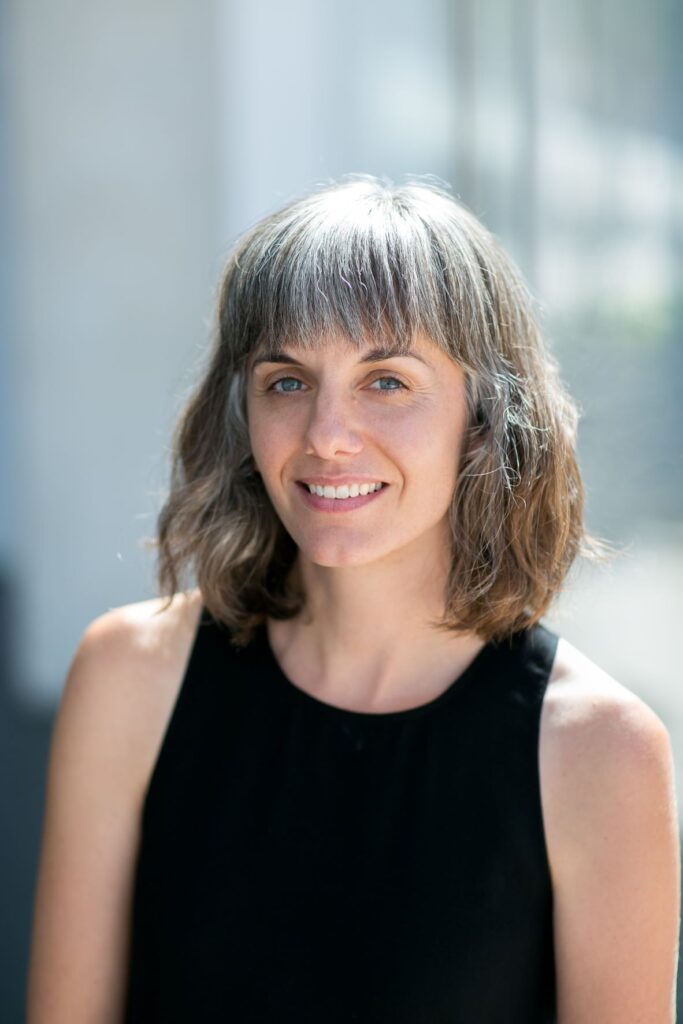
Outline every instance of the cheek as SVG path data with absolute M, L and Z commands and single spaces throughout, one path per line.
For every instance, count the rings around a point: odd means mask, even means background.
M 451 507 L 457 485 L 459 461 L 459 436 L 454 432 L 440 435 L 433 433 L 429 442 L 423 437 L 412 463 L 414 470 L 406 481 L 405 500 L 405 508 L 415 516 L 415 521 L 427 526 L 441 522 Z
M 267 469 L 276 465 L 287 450 L 289 433 L 286 422 L 281 416 L 275 420 L 272 416 L 264 415 L 261 409 L 255 414 L 248 409 L 248 415 L 247 419 L 250 445 L 257 466 L 261 469 Z
M 435 409 L 428 415 L 408 416 L 401 420 L 397 418 L 386 433 L 387 450 L 395 452 L 397 457 L 405 461 L 406 470 L 410 467 L 411 474 L 422 480 L 430 480 L 432 487 L 436 483 L 451 488 L 456 480 L 463 438 L 465 416 L 459 408 Z
M 267 453 L 269 432 L 264 429 L 262 422 L 258 419 L 249 421 L 249 438 L 253 454 L 257 460 L 261 460 Z

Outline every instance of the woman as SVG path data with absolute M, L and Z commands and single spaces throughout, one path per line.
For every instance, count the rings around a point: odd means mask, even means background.
M 601 546 L 583 530 L 583 492 L 574 450 L 576 413 L 540 337 L 527 287 L 496 241 L 444 188 L 416 181 L 397 187 L 356 176 L 317 190 L 258 223 L 235 246 L 222 281 L 214 352 L 177 428 L 171 488 L 158 528 L 160 599 L 111 610 L 88 626 L 71 668 L 53 739 L 29 987 L 29 1022 L 313 1021 L 610 1024 L 674 1021 L 680 869 L 671 748 L 667 730 L 652 709 L 540 622 L 577 555 L 598 556 Z M 190 569 L 196 586 L 180 586 Z

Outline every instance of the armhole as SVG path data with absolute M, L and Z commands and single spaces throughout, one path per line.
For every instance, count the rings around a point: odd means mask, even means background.
M 531 637 L 531 649 L 538 689 L 538 705 L 534 723 L 535 755 L 535 770 L 534 774 L 535 790 L 534 800 L 537 808 L 538 824 L 546 875 L 550 886 L 551 900 L 554 898 L 553 878 L 548 847 L 542 791 L 541 754 L 541 723 L 547 694 L 556 659 L 560 636 L 541 623 L 537 623 Z
M 164 759 L 178 727 L 178 722 L 190 698 L 191 680 L 196 677 L 200 662 L 205 631 L 212 621 L 206 607 L 202 605 L 181 673 L 181 680 L 170 708 L 144 792 L 142 807 L 142 820 L 143 830 L 148 817 L 149 808 Z

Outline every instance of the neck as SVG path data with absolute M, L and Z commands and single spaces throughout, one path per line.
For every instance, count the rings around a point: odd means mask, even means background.
M 449 560 L 441 535 L 441 543 L 434 543 L 430 549 L 407 546 L 383 560 L 360 566 L 326 567 L 309 561 L 300 552 L 296 567 L 306 598 L 306 606 L 297 618 L 271 626 L 272 645 L 284 670 L 303 687 L 335 703 L 366 705 L 411 704 L 434 696 L 429 690 L 442 685 L 442 679 L 454 678 L 481 647 L 481 640 L 471 634 L 453 635 L 435 629 L 431 622 L 443 614 Z
M 423 547 L 418 551 L 405 549 L 380 562 L 357 566 L 330 567 L 320 566 L 299 556 L 298 567 L 306 599 L 302 620 L 310 629 L 310 635 L 317 637 L 331 652 L 335 647 L 346 652 L 359 649 L 367 653 L 380 648 L 394 648 L 407 633 L 435 632 L 427 624 L 429 620 L 443 613 L 448 566 L 446 557 L 433 549 L 426 552 Z

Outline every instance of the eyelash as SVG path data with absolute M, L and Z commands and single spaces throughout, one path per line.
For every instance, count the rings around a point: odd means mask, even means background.
M 387 389 L 375 389 L 382 394 L 393 394 L 407 389 L 406 385 L 398 378 L 392 375 L 384 375 L 374 379 L 372 383 L 382 380 L 392 380 L 397 382 L 401 387 Z M 299 379 L 291 375 L 286 375 L 277 379 L 270 384 L 266 390 L 274 392 L 276 394 L 301 394 L 300 390 L 285 392 L 275 390 L 275 385 L 285 380 L 295 380 L 302 383 Z

